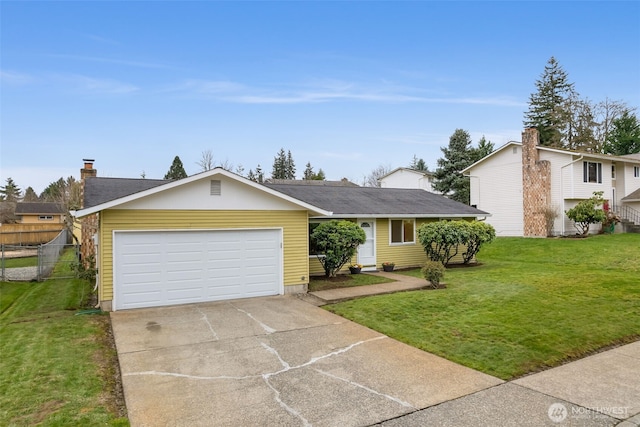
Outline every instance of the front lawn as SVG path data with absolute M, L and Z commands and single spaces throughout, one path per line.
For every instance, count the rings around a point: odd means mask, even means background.
M 501 238 L 482 249 L 478 256 L 480 266 L 469 268 L 449 268 L 444 278 L 448 289 L 408 292 L 364 298 L 327 306 L 329 310 L 411 345 L 503 379 L 509 379 L 561 364 L 610 346 L 640 339 L 640 234 L 619 234 L 595 236 L 585 239 L 541 239 Z M 420 276 L 419 269 L 408 274 Z
M 58 270 L 53 273 L 52 279 L 42 282 L 0 282 L 0 403 L 0 425 L 13 426 L 128 425 L 122 402 L 115 398 L 118 385 L 116 373 L 117 361 L 115 352 L 110 344 L 110 325 L 108 315 L 75 315 L 87 307 L 87 298 L 91 291 L 91 285 L 83 280 L 55 278 L 69 273 Z M 72 250 L 67 256 L 75 256 Z

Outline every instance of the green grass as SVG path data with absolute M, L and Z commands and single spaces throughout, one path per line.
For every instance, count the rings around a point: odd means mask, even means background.
M 448 289 L 410 292 L 359 299 L 325 307 L 331 311 L 416 347 L 504 379 L 510 379 L 576 359 L 610 346 L 637 340 L 640 336 L 640 236 L 633 234 L 595 236 L 585 239 L 537 239 L 501 238 L 482 249 L 478 257 L 481 266 L 466 268 L 449 268 L 444 278 Z M 420 276 L 419 269 L 404 273 Z
M 55 278 L 69 273 L 57 269 L 51 279 L 45 282 L 11 283 L 0 283 L 0 402 L 0 425 L 13 426 L 32 426 L 102 425 L 123 426 L 128 425 L 128 419 L 118 416 L 119 406 L 114 398 L 116 386 L 115 381 L 116 353 L 109 344 L 110 323 L 107 315 L 74 315 L 84 308 L 92 286 L 83 280 Z
M 312 277 L 309 286 L 309 292 L 348 287 L 363 286 L 375 284 L 392 282 L 393 280 L 380 276 L 376 276 L 375 274 L 363 274 L 339 275 L 335 278 L 331 279 L 327 279 L 323 276 L 319 277 Z
M 4 258 L 4 268 L 10 268 L 29 267 L 38 266 L 38 256 L 33 257 L 11 258 Z

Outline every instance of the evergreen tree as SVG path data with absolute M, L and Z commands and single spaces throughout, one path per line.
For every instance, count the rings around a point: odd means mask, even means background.
M 640 153 L 640 123 L 637 116 L 626 110 L 620 117 L 612 121 L 612 128 L 608 136 L 605 146 L 605 152 L 609 154 L 622 155 Z
M 295 164 L 290 150 L 289 150 L 287 154 L 287 156 L 285 164 L 285 179 L 294 180 L 295 180 L 296 170 Z
M 286 153 L 282 147 L 274 159 L 272 171 L 272 179 L 287 179 L 287 160 Z
M 21 197 L 21 190 L 14 181 L 11 177 L 7 177 L 5 186 L 0 186 L 0 196 L 2 201 L 11 202 L 18 202 Z
M 24 196 L 22 201 L 25 202 L 38 202 L 39 198 L 37 194 L 34 189 L 30 186 L 25 190 Z
M 433 186 L 434 190 L 442 193 L 452 199 L 467 204 L 470 202 L 470 187 L 469 178 L 462 175 L 461 171 L 473 163 L 475 158 L 479 155 L 479 150 L 471 147 L 471 138 L 467 131 L 457 128 L 450 138 L 448 147 L 441 147 L 444 157 L 437 160 L 437 168 L 434 174 L 434 181 Z
M 567 128 L 567 124 L 570 119 L 569 100 L 576 95 L 573 83 L 568 82 L 568 76 L 553 56 L 547 63 L 540 79 L 535 82 L 537 91 L 531 94 L 529 100 L 529 109 L 525 114 L 524 126 L 537 128 L 539 132 L 541 145 L 561 148 L 565 146 L 562 131 Z
M 326 176 L 323 170 L 320 168 L 313 178 L 313 180 L 317 180 L 322 181 L 326 180 Z
M 428 167 L 425 162 L 422 158 L 419 158 L 414 154 L 412 161 L 409 167 L 409 168 L 413 170 L 420 171 L 428 172 Z
M 486 140 L 485 136 L 483 135 L 479 142 L 477 147 L 473 151 L 472 164 L 476 162 L 490 154 L 494 151 L 494 144 L 491 142 Z
M 182 162 L 179 157 L 180 156 L 175 156 L 174 160 L 167 173 L 165 174 L 164 179 L 168 179 L 175 180 L 182 179 L 187 177 L 187 175 Z
M 306 180 L 313 180 L 315 176 L 315 174 L 311 165 L 309 161 L 306 165 L 303 175 L 303 179 Z

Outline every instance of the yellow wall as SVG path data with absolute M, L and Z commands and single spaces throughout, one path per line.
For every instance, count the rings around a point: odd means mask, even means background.
M 40 214 L 34 215 L 28 215 L 22 214 L 21 217 L 22 217 L 20 222 L 24 224 L 59 224 L 63 222 L 61 215 L 50 214 L 47 216 L 52 216 L 53 218 L 49 220 L 43 220 L 39 219 Z
M 113 259 L 112 238 L 114 230 L 206 229 L 243 228 L 264 228 L 283 227 L 284 286 L 301 285 L 307 284 L 309 275 L 308 263 L 308 216 L 307 211 L 187 211 L 168 210 L 156 211 L 134 210 L 107 210 L 101 212 L 100 221 L 99 254 L 100 282 L 100 301 L 113 300 Z

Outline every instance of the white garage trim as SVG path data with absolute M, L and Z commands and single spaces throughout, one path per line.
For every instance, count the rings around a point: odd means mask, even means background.
M 113 230 L 113 310 L 160 306 L 284 294 L 283 273 L 283 228 L 261 228 L 250 229 Z

